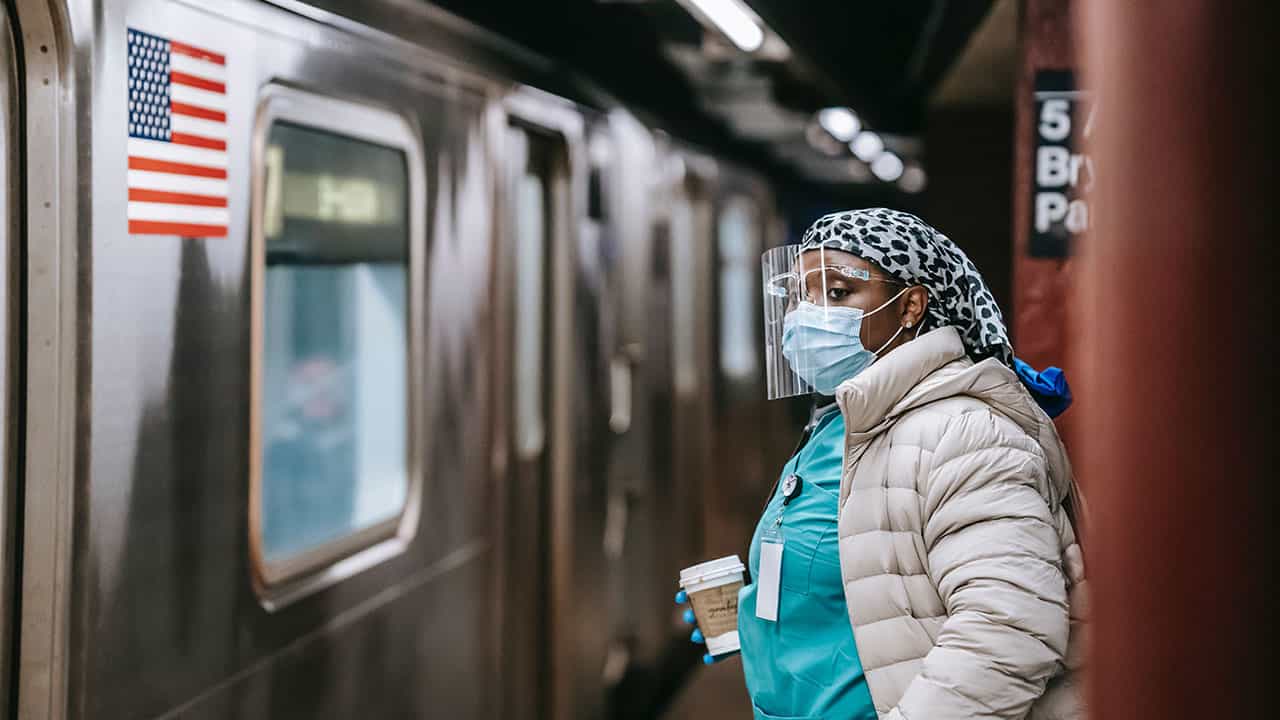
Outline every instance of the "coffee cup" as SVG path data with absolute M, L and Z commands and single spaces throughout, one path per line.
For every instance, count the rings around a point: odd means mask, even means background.
M 738 594 L 744 582 L 744 567 L 736 554 L 688 567 L 680 572 L 680 586 L 689 598 L 698 626 L 706 642 L 708 652 L 712 655 L 721 655 L 739 650 L 738 621 Z

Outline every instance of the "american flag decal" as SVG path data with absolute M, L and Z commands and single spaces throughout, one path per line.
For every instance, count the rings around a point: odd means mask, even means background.
M 227 237 L 229 221 L 227 168 L 226 79 L 224 55 L 129 28 L 128 35 L 128 135 L 127 148 L 128 228 L 129 234 L 159 234 L 192 237 Z

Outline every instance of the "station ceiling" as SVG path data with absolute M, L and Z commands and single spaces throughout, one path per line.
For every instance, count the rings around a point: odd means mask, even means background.
M 993 8 L 993 0 L 744 0 L 785 50 L 741 53 L 722 35 L 695 19 L 687 0 L 541 0 L 533 3 L 504 0 L 431 0 L 433 4 L 506 37 L 597 85 L 638 111 L 646 120 L 702 145 L 731 152 L 749 162 L 814 183 L 873 187 L 877 183 L 865 166 L 845 153 L 815 151 L 811 128 L 815 111 L 827 106 L 848 106 L 896 152 L 909 162 L 923 153 L 919 141 L 930 97 Z

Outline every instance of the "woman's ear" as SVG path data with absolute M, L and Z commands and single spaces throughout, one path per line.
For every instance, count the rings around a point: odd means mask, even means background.
M 923 286 L 915 286 L 908 289 L 904 296 L 904 301 L 901 312 L 901 324 L 908 329 L 917 328 L 924 321 L 928 300 L 928 292 Z

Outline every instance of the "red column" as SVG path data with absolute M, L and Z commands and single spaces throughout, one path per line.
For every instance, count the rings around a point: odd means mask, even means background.
M 1082 3 L 1080 40 L 1087 84 L 1096 92 L 1099 112 L 1092 150 L 1098 169 L 1094 230 L 1077 259 L 1079 294 L 1070 308 L 1080 333 L 1075 356 L 1084 366 L 1077 382 L 1078 466 L 1092 510 L 1087 547 L 1093 603 L 1090 697 L 1094 719 L 1274 718 L 1275 597 L 1268 585 L 1275 573 L 1277 454 L 1276 425 L 1276 250 L 1275 169 L 1280 121 L 1274 109 L 1274 3 L 1183 0 L 1155 3 L 1091 0 Z

